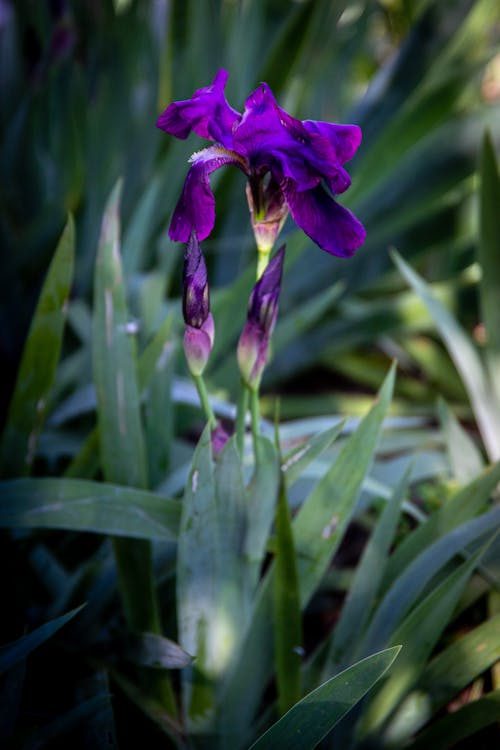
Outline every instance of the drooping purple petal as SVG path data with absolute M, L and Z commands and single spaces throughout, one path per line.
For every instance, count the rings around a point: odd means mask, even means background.
M 284 191 L 292 216 L 299 227 L 317 244 L 324 250 L 332 254 L 342 257 L 350 257 L 364 241 L 366 234 L 364 227 L 349 210 L 341 206 L 331 198 L 323 187 L 319 186 L 310 191 L 299 192 L 289 179 L 283 186 Z
M 236 154 L 218 146 L 212 146 L 193 155 L 190 160 L 192 165 L 188 172 L 181 196 L 174 211 L 169 229 L 169 237 L 174 241 L 187 242 L 194 230 L 200 242 L 206 238 L 212 230 L 215 222 L 215 200 L 210 186 L 209 177 L 212 172 L 224 165 L 233 164 L 243 170 L 243 163 L 240 157 Z
M 332 145 L 339 163 L 342 164 L 352 159 L 358 148 L 362 139 L 362 135 L 360 127 L 356 125 L 340 125 L 321 121 L 305 120 L 302 125 L 310 132 L 318 134 L 326 138 Z
M 200 137 L 210 139 L 230 148 L 232 143 L 232 131 L 242 116 L 229 106 L 224 94 L 224 89 L 228 75 L 227 71 L 220 69 L 216 75 L 212 85 L 198 89 L 191 99 L 171 103 L 157 121 L 157 127 L 178 138 L 185 140 L 192 130 Z

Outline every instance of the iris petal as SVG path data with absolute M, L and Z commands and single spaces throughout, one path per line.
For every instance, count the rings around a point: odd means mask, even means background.
M 213 146 L 194 154 L 191 158 L 192 165 L 188 172 L 181 196 L 174 211 L 169 229 L 169 236 L 173 241 L 188 242 L 192 231 L 195 231 L 199 241 L 204 240 L 212 231 L 215 221 L 215 200 L 210 186 L 209 177 L 212 172 L 225 165 L 231 164 L 242 169 L 244 164 L 238 155 L 221 147 Z
M 316 133 L 326 138 L 333 147 L 337 159 L 341 165 L 352 158 L 360 145 L 362 138 L 361 129 L 356 125 L 341 125 L 319 121 L 307 120 L 303 122 L 304 127 L 311 133 Z
M 324 250 L 332 254 L 342 257 L 350 257 L 364 241 L 366 234 L 365 229 L 350 211 L 336 203 L 320 185 L 311 191 L 299 192 L 289 179 L 283 186 L 283 190 L 292 215 L 298 226 L 317 244 Z
M 227 71 L 220 69 L 217 74 L 212 85 L 198 89 L 191 99 L 172 103 L 159 118 L 157 122 L 157 127 L 181 139 L 186 139 L 192 130 L 200 137 L 210 139 L 229 147 L 232 142 L 232 131 L 242 116 L 229 106 L 224 94 L 224 89 L 228 76 Z

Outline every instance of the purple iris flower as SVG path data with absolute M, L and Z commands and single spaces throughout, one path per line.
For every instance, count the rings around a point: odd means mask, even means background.
M 242 377 L 247 386 L 253 390 L 258 389 L 260 382 L 268 357 L 269 342 L 276 323 L 285 252 L 284 244 L 274 256 L 265 269 L 251 292 L 246 323 L 239 340 L 237 352 L 238 362 Z
M 302 121 L 292 117 L 277 105 L 273 94 L 267 83 L 261 83 L 246 100 L 243 115 L 231 108 L 223 94 L 228 75 L 225 70 L 219 70 L 211 86 L 198 89 L 191 99 L 172 103 L 158 119 L 157 126 L 172 135 L 184 140 L 192 130 L 199 136 L 211 140 L 215 144 L 193 155 L 183 191 L 172 218 L 169 233 L 172 240 L 187 242 L 194 228 L 200 241 L 211 233 L 215 220 L 215 200 L 209 184 L 210 174 L 222 166 L 235 165 L 248 176 L 253 222 L 265 219 L 270 210 L 282 220 L 288 208 L 298 226 L 327 252 L 344 257 L 351 256 L 365 239 L 365 229 L 351 212 L 337 203 L 331 196 L 344 192 L 352 181 L 342 165 L 353 157 L 361 141 L 361 129 L 355 125 L 343 125 L 311 120 Z

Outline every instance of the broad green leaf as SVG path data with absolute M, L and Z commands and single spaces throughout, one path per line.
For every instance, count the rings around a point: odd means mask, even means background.
M 248 505 L 242 470 L 241 458 L 237 448 L 235 438 L 231 438 L 217 459 L 214 476 L 215 485 L 216 527 L 217 541 L 212 553 L 216 558 L 215 596 L 213 602 L 212 623 L 207 627 L 215 629 L 212 638 L 216 653 L 214 667 L 218 673 L 223 673 L 232 659 L 248 621 L 251 604 L 251 582 L 248 576 L 248 562 L 244 553 L 245 538 L 248 527 L 253 521 Z M 255 518 L 256 524 L 261 519 Z
M 285 475 L 286 481 L 288 487 L 292 486 L 300 477 L 309 464 L 319 457 L 323 452 L 329 448 L 342 431 L 345 423 L 342 419 L 338 423 L 329 429 L 314 435 L 310 438 L 291 450 L 283 456 L 282 463 L 282 469 Z
M 211 680 L 216 672 L 218 663 L 218 650 L 221 646 L 219 635 L 223 628 L 218 628 L 217 611 L 217 561 L 218 521 L 211 447 L 210 430 L 207 424 L 196 448 L 184 495 L 178 546 L 177 567 L 177 609 L 179 641 L 182 648 L 195 657 L 194 666 L 182 672 L 184 705 L 193 728 L 210 719 L 210 714 L 214 706 L 214 690 Z
M 500 528 L 500 507 L 496 507 L 487 513 L 468 521 L 439 539 L 420 553 L 404 570 L 385 595 L 374 615 L 360 647 L 360 653 L 365 654 L 376 648 L 386 644 L 394 629 L 433 577 L 447 563 L 456 555 L 465 552 L 467 547 L 483 537 L 487 532 Z
M 75 479 L 26 478 L 0 482 L 0 528 L 57 528 L 150 540 L 176 541 L 180 524 L 181 504 L 175 500 L 170 500 L 146 491 L 106 483 Z
M 393 389 L 395 369 L 393 366 L 380 391 L 377 403 L 342 448 L 334 465 L 313 490 L 302 506 L 293 524 L 294 530 L 301 596 L 303 607 L 307 603 L 325 572 L 352 516 L 357 498 L 363 481 L 372 463 L 383 421 L 389 407 Z
M 438 414 L 441 425 L 446 437 L 450 460 L 454 476 L 461 482 L 465 482 L 470 481 L 477 476 L 484 466 L 484 462 L 479 450 L 471 437 L 460 424 L 444 400 L 445 399 L 439 398 L 438 403 Z
M 343 606 L 340 618 L 334 629 L 326 669 L 327 673 L 331 673 L 338 664 L 344 664 L 352 656 L 355 646 L 359 641 L 368 621 L 383 575 L 401 511 L 401 506 L 407 492 L 409 479 L 409 471 L 394 490 L 386 505 L 358 564 L 353 581 Z
M 117 182 L 108 201 L 103 218 L 95 267 L 94 285 L 93 340 L 93 373 L 96 392 L 101 466 L 106 481 L 145 489 L 148 484 L 144 437 L 141 422 L 135 341 L 129 332 L 125 288 L 120 253 L 120 228 L 119 211 L 121 192 L 121 182 Z M 160 633 L 161 629 L 152 566 L 151 546 L 149 541 L 114 538 L 113 543 L 126 620 L 130 629 Z
M 361 727 L 361 735 L 378 733 L 390 713 L 418 678 L 428 658 L 444 629 L 448 624 L 460 597 L 474 569 L 477 565 L 484 551 L 482 550 L 463 563 L 428 594 L 406 618 L 397 629 L 391 631 L 390 642 L 403 644 L 403 650 L 400 658 L 390 673 L 387 680 L 371 701 L 363 716 Z
M 277 505 L 275 529 L 274 584 L 274 635 L 277 689 L 278 693 L 278 707 L 280 715 L 284 714 L 301 699 L 302 628 L 299 586 L 292 525 L 284 478 L 282 473 Z
M 441 708 L 445 706 L 480 675 L 495 664 L 500 658 L 500 613 L 479 625 L 469 632 L 455 640 L 426 666 L 413 692 L 407 698 L 408 703 L 425 695 L 421 710 L 413 716 L 409 730 L 405 731 L 404 716 L 406 707 L 404 702 L 399 708 L 388 730 L 388 734 L 392 739 L 396 731 L 398 743 L 408 738 L 409 733 L 413 734 L 431 719 Z
M 167 318 L 160 327 L 150 343 L 146 347 L 139 358 L 137 376 L 140 391 L 143 396 L 156 372 L 170 367 L 173 354 L 172 350 L 174 345 L 171 340 L 172 322 L 171 318 Z M 100 462 L 99 451 L 99 427 L 97 426 L 89 434 L 79 452 L 67 468 L 64 475 L 68 477 L 90 479 L 94 477 L 98 470 Z M 172 412 L 171 408 L 164 416 L 165 424 L 168 428 Z M 86 390 L 87 398 L 94 400 L 94 393 Z M 167 397 L 168 387 L 164 388 L 163 396 Z M 161 446 L 162 451 L 166 448 Z M 159 413 L 158 418 L 162 417 Z
M 411 533 L 406 536 L 391 556 L 382 585 L 385 589 L 393 584 L 403 571 L 422 551 L 457 527 L 486 509 L 490 497 L 500 481 L 500 462 L 488 467 L 475 479 L 465 486 L 461 488 L 424 522 Z
M 407 281 L 425 304 L 438 329 L 449 352 L 461 376 L 468 393 L 486 449 L 491 460 L 500 459 L 500 408 L 495 405 L 483 364 L 471 340 L 448 309 L 434 296 L 426 283 L 395 251 L 392 256 L 397 266 Z
M 60 629 L 64 625 L 76 615 L 86 605 L 82 605 L 61 616 L 45 623 L 30 633 L 20 638 L 16 642 L 9 643 L 0 647 L 0 673 L 5 672 L 23 660 L 35 649 L 43 643 Z
M 93 321 L 93 358 L 94 380 L 97 397 L 101 464 L 106 480 L 130 486 L 145 488 L 147 484 L 147 473 L 144 442 L 140 418 L 138 386 L 136 376 L 136 354 L 134 337 L 128 332 L 128 317 L 123 276 L 120 255 L 120 233 L 119 210 L 122 183 L 118 183 L 110 196 L 103 219 L 95 270 L 94 310 Z
M 456 711 L 445 716 L 434 723 L 420 735 L 409 747 L 413 750 L 448 750 L 459 746 L 463 741 L 482 729 L 500 721 L 500 690 L 496 690 L 474 701 L 467 703 Z
M 287 748 L 287 750 L 313 750 L 343 716 L 355 706 L 358 702 L 383 675 L 396 659 L 401 647 L 397 646 L 370 656 L 345 670 L 317 688 L 289 710 L 285 715 L 251 746 L 251 750 L 274 750 L 278 748 Z
M 258 446 L 255 470 L 249 485 L 246 490 L 247 496 L 246 502 L 247 508 L 247 526 L 244 541 L 244 553 L 247 561 L 248 579 L 248 584 L 252 593 L 256 589 L 267 548 L 270 533 L 276 510 L 276 505 L 280 474 L 276 449 L 272 441 L 260 435 L 257 442 Z
M 29 474 L 34 458 L 38 439 L 46 414 L 47 404 L 60 354 L 67 311 L 68 298 L 73 277 L 74 257 L 74 224 L 70 216 L 62 234 L 42 288 L 25 345 L 9 410 L 1 447 L 0 463 L 4 477 Z
M 392 368 L 380 392 L 377 402 L 345 444 L 334 464 L 308 497 L 294 521 L 293 526 L 302 608 L 306 605 L 320 582 L 351 518 L 362 483 L 371 464 L 382 424 L 390 402 L 394 379 L 394 368 Z M 273 604 L 273 569 L 272 565 L 259 590 L 252 619 L 241 646 L 238 657 L 225 682 L 223 692 L 224 714 L 220 719 L 220 731 L 224 748 L 235 750 L 241 746 L 258 704 L 262 689 L 271 673 L 273 646 L 272 608 Z

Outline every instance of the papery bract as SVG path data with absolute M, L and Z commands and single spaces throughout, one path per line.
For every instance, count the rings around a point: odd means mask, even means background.
M 292 117 L 278 106 L 267 83 L 261 83 L 247 99 L 243 115 L 231 108 L 223 95 L 228 72 L 220 69 L 211 86 L 197 90 L 191 99 L 172 103 L 158 120 L 158 127 L 183 140 L 193 131 L 202 138 L 208 138 L 216 144 L 193 155 L 181 197 L 174 212 L 169 231 L 172 240 L 187 242 L 194 227 L 200 240 L 206 238 L 213 229 L 215 218 L 215 201 L 209 183 L 209 175 L 219 167 L 230 164 L 239 168 L 247 175 L 249 182 L 248 195 L 257 242 L 268 247 L 279 231 L 289 209 L 296 223 L 324 250 L 339 256 L 351 256 L 364 240 L 366 231 L 352 213 L 335 202 L 332 196 L 343 192 L 350 186 L 350 178 L 342 165 L 353 157 L 361 141 L 361 129 L 355 125 L 343 125 L 311 120 L 301 121 Z

